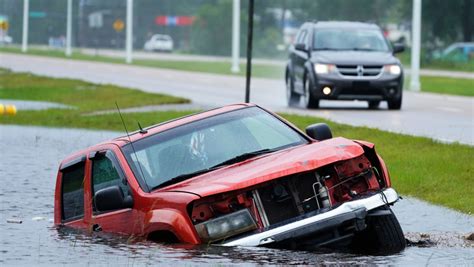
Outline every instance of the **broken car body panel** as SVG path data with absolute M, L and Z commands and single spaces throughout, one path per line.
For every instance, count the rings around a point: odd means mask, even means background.
M 293 148 L 256 158 L 253 158 L 237 164 L 214 171 L 166 188 L 166 190 L 177 190 L 195 193 L 201 196 L 206 196 L 244 188 L 296 173 L 312 170 L 330 163 L 341 161 L 357 157 L 363 154 L 364 150 L 358 145 L 352 141 L 342 138 L 336 138 L 322 142 L 318 142 Z

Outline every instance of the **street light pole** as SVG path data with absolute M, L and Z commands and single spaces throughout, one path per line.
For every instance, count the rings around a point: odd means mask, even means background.
M 419 76 L 420 68 L 420 54 L 421 32 L 421 0 L 413 0 L 412 28 L 412 37 L 413 43 L 412 41 L 411 60 L 411 70 L 410 85 L 410 89 L 414 91 L 420 91 L 420 80 Z
M 254 4 L 254 0 L 249 0 L 248 22 L 248 26 L 247 45 L 247 54 L 246 83 L 246 87 L 245 102 L 248 103 L 250 102 L 250 88 L 251 70 L 252 48 L 253 30 L 253 26 Z
M 65 53 L 67 57 L 70 57 L 72 53 L 71 45 L 72 31 L 72 0 L 67 0 L 67 21 L 66 40 L 66 48 Z
M 24 0 L 23 3 L 24 3 L 23 10 L 23 23 L 22 42 L 22 52 L 24 52 L 26 53 L 28 49 L 28 33 L 29 13 L 29 0 Z
M 234 73 L 238 73 L 240 72 L 239 63 L 239 54 L 240 46 L 239 48 L 240 24 L 240 0 L 233 0 L 233 10 L 232 31 L 232 63 L 231 72 Z
M 132 45 L 133 39 L 132 41 L 133 35 L 133 0 L 127 0 L 126 15 L 126 63 L 132 63 L 132 55 L 133 43 Z

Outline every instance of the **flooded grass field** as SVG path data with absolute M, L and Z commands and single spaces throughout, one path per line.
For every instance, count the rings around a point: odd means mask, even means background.
M 257 248 L 176 245 L 170 246 L 143 241 L 135 241 L 124 237 L 101 233 L 89 233 L 62 228 L 58 229 L 53 226 L 53 209 L 54 191 L 57 169 L 61 160 L 70 153 L 103 140 L 121 135 L 121 133 L 112 132 L 15 126 L 1 126 L 0 127 L 0 149 L 1 153 L 0 166 L 0 265 L 40 265 L 63 264 L 92 265 L 148 265 L 155 264 L 204 265 L 211 264 L 215 265 L 292 264 L 345 264 L 446 265 L 474 265 L 474 241 L 467 240 L 466 236 L 474 231 L 474 217 L 451 210 L 429 204 L 413 198 L 405 198 L 393 207 L 409 242 L 409 247 L 401 253 L 389 256 L 366 256 L 326 250 L 312 252 Z

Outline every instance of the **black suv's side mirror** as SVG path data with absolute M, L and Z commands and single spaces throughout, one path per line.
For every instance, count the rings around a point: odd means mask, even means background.
M 122 190 L 119 186 L 115 185 L 116 186 L 110 186 L 97 191 L 94 196 L 94 200 L 95 206 L 98 211 L 107 211 L 120 209 L 129 208 L 133 207 L 133 200 L 131 196 L 124 197 Z
M 297 50 L 305 52 L 308 52 L 307 48 L 306 50 L 306 45 L 302 43 L 298 43 L 294 45 L 296 51 Z
M 405 45 L 402 43 L 394 43 L 393 46 L 393 52 L 394 54 L 403 52 L 405 49 Z
M 305 130 L 308 135 L 314 139 L 320 141 L 326 140 L 332 138 L 332 133 L 330 127 L 325 123 L 317 123 L 315 124 L 309 125 Z

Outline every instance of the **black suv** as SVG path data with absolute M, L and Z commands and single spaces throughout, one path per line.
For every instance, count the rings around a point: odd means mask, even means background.
M 389 109 L 400 109 L 402 102 L 403 72 L 401 63 L 393 54 L 404 51 L 404 46 L 400 44 L 391 45 L 384 36 L 381 30 L 377 25 L 357 22 L 309 22 L 302 25 L 297 35 L 294 47 L 290 48 L 289 61 L 286 70 L 286 85 L 288 105 L 296 105 L 303 97 L 305 108 L 318 108 L 320 99 L 347 100 L 367 100 L 370 108 L 378 108 L 381 101 L 387 101 Z

